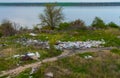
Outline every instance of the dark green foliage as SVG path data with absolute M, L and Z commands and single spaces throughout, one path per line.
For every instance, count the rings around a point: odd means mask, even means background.
M 106 28 L 106 26 L 104 22 L 101 18 L 97 17 L 96 16 L 91 25 L 91 26 L 99 29 L 100 28 Z
M 113 22 L 110 22 L 110 24 L 109 22 L 107 26 L 113 28 L 119 28 L 119 26 Z
M 117 54 L 119 54 L 120 56 L 120 49 L 112 49 L 111 52 Z
M 0 32 L 0 36 L 1 38 L 3 34 Z
M 70 27 L 70 23 L 64 22 L 65 23 L 60 23 L 59 28 L 57 29 L 61 30 L 68 29 L 66 28 Z

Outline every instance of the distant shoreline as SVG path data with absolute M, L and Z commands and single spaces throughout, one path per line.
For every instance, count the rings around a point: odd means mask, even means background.
M 80 2 L 82 3 L 78 2 L 80 3 L 76 2 L 77 3 L 69 2 L 63 2 L 55 3 L 51 2 L 50 4 L 55 4 L 58 6 L 120 6 L 120 2 Z M 0 3 L 0 6 L 46 6 L 44 5 L 48 4 L 50 3 L 39 3 L 35 2 L 37 3 L 31 3 L 25 2 L 23 3 Z

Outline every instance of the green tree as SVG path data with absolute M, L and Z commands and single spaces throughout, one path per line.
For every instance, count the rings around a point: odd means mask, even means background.
M 97 28 L 106 28 L 106 26 L 104 22 L 101 18 L 97 17 L 95 17 L 95 19 L 93 21 L 91 26 Z
M 44 14 L 40 14 L 39 19 L 40 17 L 41 23 L 41 25 L 44 26 L 49 26 L 52 28 L 50 29 L 54 29 L 54 28 L 59 26 L 59 25 L 62 21 L 64 18 L 62 11 L 62 8 L 55 5 L 49 4 L 47 4 L 44 11 Z
M 7 36 L 11 36 L 16 34 L 17 32 L 15 23 L 14 25 L 12 25 L 14 24 L 7 20 L 4 20 L 0 26 L 0 31 L 2 35 Z
M 110 22 L 110 24 L 109 22 L 107 26 L 113 28 L 119 28 L 119 26 L 113 22 Z

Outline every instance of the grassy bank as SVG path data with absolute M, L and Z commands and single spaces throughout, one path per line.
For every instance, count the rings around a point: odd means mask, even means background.
M 119 78 L 120 74 L 119 75 L 120 71 L 120 65 L 119 58 L 120 60 L 120 55 L 113 53 L 109 51 L 100 51 L 102 52 L 91 53 L 87 52 L 89 53 L 78 54 L 72 57 L 68 57 L 55 62 L 51 62 L 46 64 L 44 64 L 40 67 L 36 73 L 32 74 L 33 78 L 43 78 L 45 77 L 45 73 L 50 72 L 52 72 L 54 76 L 54 78 Z M 28 78 L 30 76 L 29 71 L 30 73 L 30 70 L 26 70 L 26 71 L 22 73 L 15 77 L 16 78 L 24 77 Z M 88 55 L 90 55 L 93 57 L 89 59 L 87 59 L 84 57 Z

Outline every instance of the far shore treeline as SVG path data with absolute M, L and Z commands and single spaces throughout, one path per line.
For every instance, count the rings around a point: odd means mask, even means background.
M 48 2 L 51 4 L 57 4 L 59 6 L 120 6 L 120 2 Z M 20 3 L 16 2 L 12 2 L 14 3 L 0 3 L 0 6 L 45 6 L 45 5 L 49 3 L 47 2 L 48 3 L 44 2 L 20 2 L 22 3 L 18 2 Z

